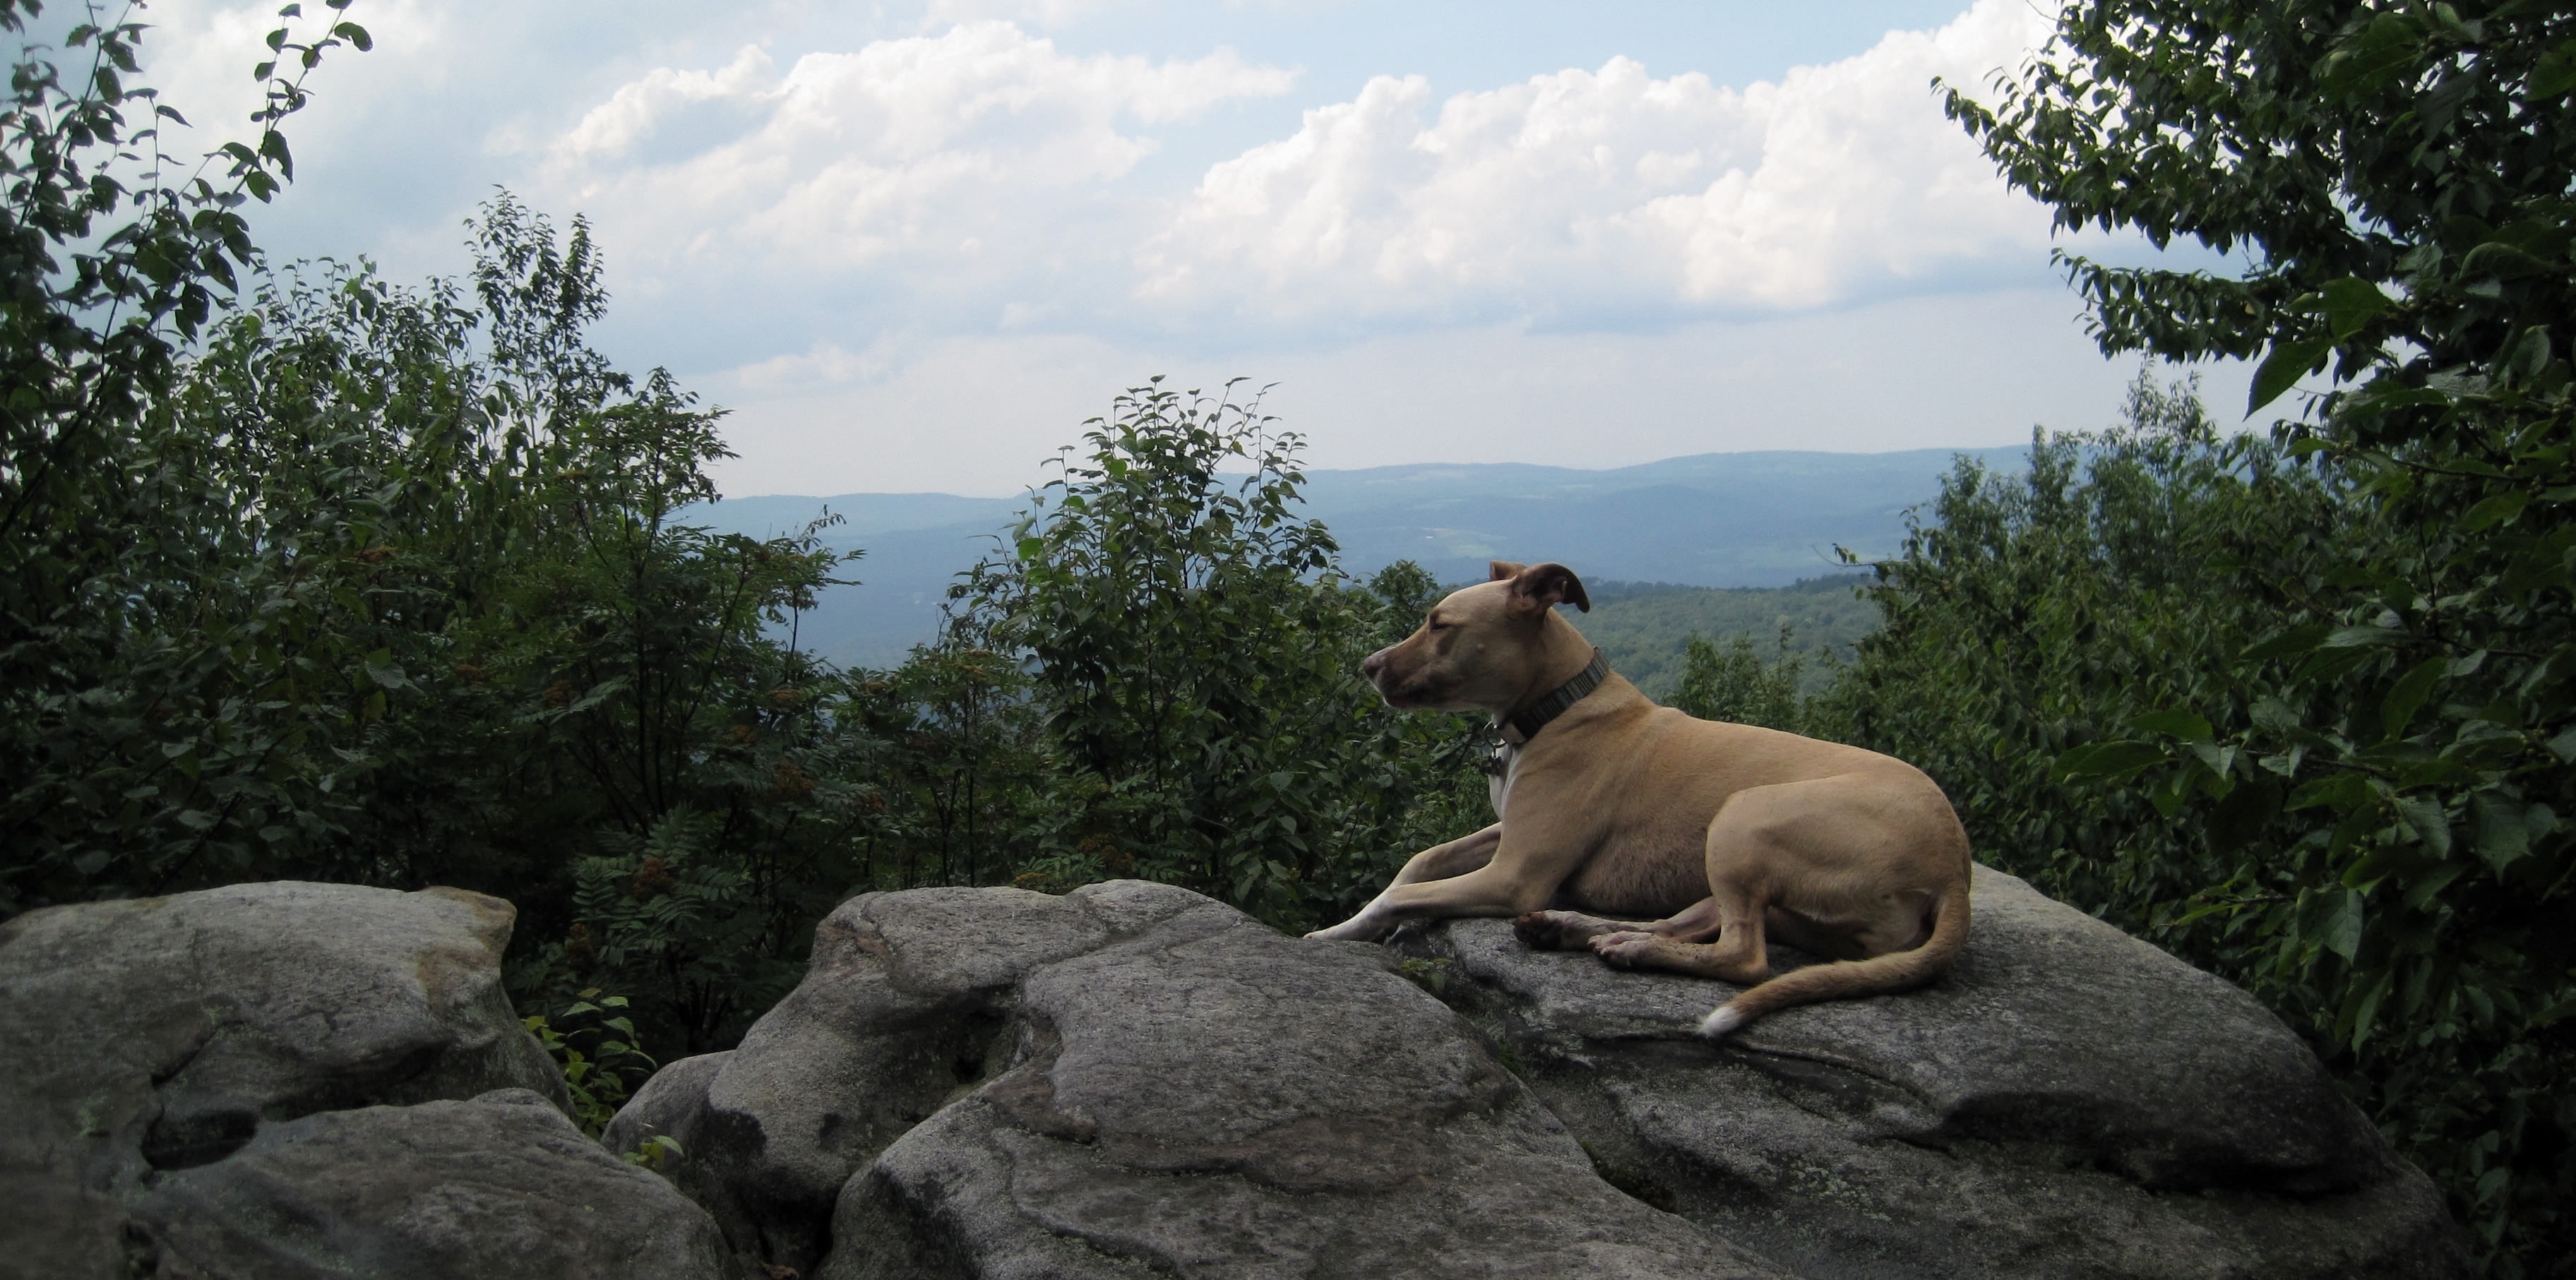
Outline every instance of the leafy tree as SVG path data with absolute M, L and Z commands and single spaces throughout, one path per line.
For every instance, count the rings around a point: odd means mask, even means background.
M 2262 438 L 2220 439 L 2184 384 L 2161 389 L 2143 375 L 2132 387 L 2122 425 L 2103 433 L 2040 436 L 2025 475 L 1999 475 L 1964 459 L 1869 592 L 1887 613 L 1887 626 L 1861 642 L 1857 661 L 1802 712 L 1845 738 L 1913 761 L 1941 782 L 1977 839 L 1982 857 L 2194 959 L 2235 975 L 2283 1003 L 2267 977 L 2249 972 L 2248 936 L 2234 915 L 2199 913 L 2195 894 L 2229 881 L 2248 841 L 2279 812 L 2273 804 L 2229 810 L 2236 827 L 2203 831 L 2169 821 L 2188 796 L 2170 784 L 2153 790 L 2069 791 L 2052 771 L 2063 758 L 2124 738 L 2137 721 L 2178 703 L 2244 710 L 2273 692 L 2234 669 L 2234 655 L 2301 608 L 2277 583 L 2318 577 L 2376 530 L 2331 485 Z M 2161 759 L 2161 752 L 2130 744 L 2132 758 Z
M 1025 873 L 1024 866 L 1062 824 L 1052 800 L 1063 784 L 1039 726 L 1040 711 L 1028 696 L 1030 680 L 1018 659 L 995 650 L 971 613 L 953 619 L 939 643 L 918 647 L 900 668 L 853 679 L 842 713 L 848 726 L 866 740 L 866 806 L 878 817 L 864 828 L 861 881 L 874 887 L 905 888 L 928 884 L 983 884 L 1018 875 L 1028 885 L 1047 881 L 1045 872 Z
M 0 818 L 12 854 L 0 867 L 0 910 L 273 876 L 487 888 L 521 903 L 523 948 L 569 947 L 587 844 L 609 859 L 663 849 L 673 882 L 722 885 L 726 908 L 667 936 L 624 914 L 600 921 L 591 964 L 691 1047 L 728 1034 L 847 881 L 846 737 L 818 713 L 839 677 L 763 637 L 762 627 L 809 603 L 839 560 L 812 539 L 719 538 L 670 519 L 682 505 L 714 496 L 704 466 L 722 454 L 714 424 L 666 374 L 623 375 L 584 336 L 606 303 L 586 225 L 564 236 L 503 193 L 474 222 L 478 266 L 470 285 L 391 286 L 369 269 L 325 262 L 268 274 L 250 244 L 240 205 L 272 196 L 291 169 L 279 124 L 306 101 L 298 79 L 273 75 L 259 141 L 226 148 L 190 177 L 149 126 L 178 114 L 129 81 L 143 28 L 124 20 L 79 24 L 66 38 L 90 66 L 68 78 L 41 48 L 23 47 L 6 120 L 8 281 L 0 338 L 11 394 L 0 410 L 0 561 Z M 273 33 L 270 47 L 303 71 L 335 44 L 367 45 L 364 30 L 336 20 L 318 40 Z M 0 2 L 0 21 L 22 34 L 35 6 Z M 599 967 L 632 952 L 651 965 Z
M 1732 636 L 1723 648 L 1695 631 L 1687 639 L 1678 687 L 1669 705 L 1699 718 L 1809 733 L 1801 679 L 1804 658 L 1791 650 L 1792 629 L 1784 624 L 1778 634 L 1776 653 L 1766 662 L 1747 636 Z
M 217 864 L 237 873 L 260 865 L 260 851 L 331 823 L 329 741 L 365 695 L 362 682 L 300 669 L 295 638 L 266 623 L 262 611 L 328 591 L 323 565 L 269 545 L 245 574 L 226 573 L 195 533 L 240 507 L 236 497 L 189 467 L 190 441 L 173 440 L 151 409 L 180 376 L 182 347 L 200 336 L 255 261 L 241 206 L 272 198 L 293 171 L 281 125 L 309 101 L 301 82 L 331 47 L 370 45 L 364 29 L 336 18 L 349 0 L 329 0 L 324 34 L 310 35 L 291 6 L 254 75 L 267 87 L 255 143 L 233 143 L 196 165 L 164 151 L 160 121 L 180 118 L 148 88 L 130 84 L 144 30 L 128 5 L 111 19 L 93 5 L 55 50 L 24 42 L 35 0 L 0 0 L 0 26 L 21 36 L 0 138 L 0 590 L 0 835 L 12 852 L 0 871 L 0 912 L 102 892 L 151 887 Z M 216 596 L 254 607 L 218 621 Z
M 1384 603 L 1334 572 L 1335 545 L 1324 527 L 1296 513 L 1299 440 L 1259 413 L 1259 401 L 1176 392 L 1155 380 L 1118 398 L 1112 416 L 1089 423 L 1087 458 L 1070 458 L 1012 534 L 1006 555 L 986 561 L 953 591 L 1001 648 L 1027 655 L 1030 687 L 1063 776 L 1053 795 L 1065 824 L 1033 867 L 1038 883 L 1067 884 L 1108 874 L 1135 874 L 1197 888 L 1289 928 L 1306 927 L 1361 900 L 1409 849 L 1399 849 L 1409 802 L 1462 760 L 1429 761 L 1405 751 L 1425 729 L 1394 722 L 1356 670 L 1360 657 L 1397 627 Z M 1429 577 L 1412 567 L 1378 579 L 1409 611 L 1423 606 Z M 1220 474 L 1230 464 L 1248 469 L 1240 480 Z
M 2576 1274 L 2576 1110 L 2563 1085 L 2576 1061 L 2576 930 L 2570 930 L 2569 814 L 2576 800 L 2576 636 L 2571 636 L 2570 549 L 2576 546 L 2567 346 L 2576 222 L 2576 13 L 2553 3 L 2089 0 L 2064 9 L 2056 43 L 1981 103 L 1954 90 L 1947 104 L 2013 183 L 2055 207 L 2059 225 L 2137 229 L 2160 244 L 2182 236 L 2245 259 L 2239 276 L 2065 259 L 2105 352 L 2146 351 L 2172 359 L 2263 353 L 2251 404 L 2257 410 L 2320 370 L 2335 383 L 2274 431 L 2283 447 L 2321 463 L 2390 536 L 2332 550 L 2317 576 L 2263 579 L 2296 606 L 2280 627 L 2225 656 L 2236 684 L 2274 690 L 2251 706 L 2174 697 L 2124 739 L 2063 762 L 2070 777 L 2119 778 L 2159 745 L 2158 791 L 2226 830 L 2280 789 L 2295 831 L 2249 844 L 2200 902 L 2261 946 L 2237 972 L 2338 1052 L 2376 1117 L 2446 1189 L 2498 1275 Z
M 761 633 L 810 601 L 841 559 L 806 536 L 767 541 L 709 534 L 670 518 L 684 504 L 713 496 L 703 466 L 722 454 L 715 423 L 659 372 L 630 379 L 587 345 L 582 331 L 602 310 L 597 256 L 579 219 L 567 239 L 503 194 L 474 223 L 479 263 L 472 295 L 447 281 L 409 290 L 330 262 L 291 270 L 216 324 L 149 417 L 162 460 L 222 503 L 163 515 L 162 540 L 194 557 L 188 611 L 140 638 L 178 653 L 210 634 L 275 636 L 275 667 L 244 664 L 237 644 L 214 673 L 236 681 L 247 671 L 296 696 L 246 700 L 227 682 L 199 692 L 146 667 L 131 676 L 172 723 L 259 737 L 280 791 L 304 797 L 303 822 L 256 831 L 225 858 L 161 861 L 145 892 L 254 875 L 296 875 L 399 885 L 450 883 L 502 892 L 523 907 L 522 941 L 588 956 L 591 970 L 555 966 L 558 988 L 611 979 L 685 1047 L 704 1048 L 738 1027 L 845 881 L 844 739 L 819 709 L 839 678 Z M 701 897 L 671 933 L 651 913 L 591 921 L 586 953 L 565 932 L 606 863 L 655 857 L 730 894 L 719 922 Z

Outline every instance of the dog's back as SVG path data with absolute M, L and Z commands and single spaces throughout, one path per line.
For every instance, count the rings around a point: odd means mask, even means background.
M 1708 896 L 1706 857 L 1710 825 L 1733 796 L 1753 788 L 1831 777 L 1884 794 L 1898 808 L 1920 811 L 1932 827 L 1957 825 L 1937 787 L 1910 764 L 1864 749 L 1755 726 L 1703 720 L 1654 704 L 1625 680 L 1614 676 L 1589 698 L 1581 716 L 1569 714 L 1514 762 L 1505 778 L 1531 777 L 1515 797 L 1498 785 L 1498 818 L 1546 826 L 1556 839 L 1583 843 L 1589 853 L 1558 893 L 1564 906 L 1631 917 L 1671 915 Z M 1538 784 L 1533 766 L 1545 766 L 1548 782 Z

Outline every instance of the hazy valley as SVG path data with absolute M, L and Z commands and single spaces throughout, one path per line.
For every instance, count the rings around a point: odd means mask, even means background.
M 2026 448 L 2015 447 L 1864 454 L 1805 452 L 1711 453 L 1605 470 L 1513 464 L 1430 464 L 1307 472 L 1306 505 L 1340 541 L 1344 570 L 1359 575 L 1410 558 L 1447 583 L 1481 578 L 1490 559 L 1557 560 L 1606 588 L 1585 628 L 1647 687 L 1659 687 L 1691 629 L 1714 635 L 1756 633 L 1766 644 L 1782 620 L 1794 627 L 1798 647 L 1847 645 L 1874 625 L 1874 611 L 1838 585 L 1771 598 L 1770 589 L 1850 573 L 1834 553 L 1840 545 L 1866 560 L 1898 552 L 1907 509 L 1930 500 L 1955 459 L 1964 456 L 2006 473 L 2023 469 Z M 865 553 L 844 571 L 859 584 L 832 588 L 798 624 L 799 645 L 844 665 L 889 665 L 935 633 L 939 607 L 954 576 L 997 547 L 996 535 L 1030 504 L 1027 497 L 977 498 L 935 493 L 857 493 L 826 497 L 775 495 L 732 498 L 684 512 L 687 521 L 762 537 L 792 532 L 827 511 L 843 521 L 821 534 L 828 546 Z

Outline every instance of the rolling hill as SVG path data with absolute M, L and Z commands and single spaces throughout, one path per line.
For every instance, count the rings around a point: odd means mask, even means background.
M 1591 580 L 1685 588 L 1774 588 L 1837 573 L 1836 544 L 1869 558 L 1897 550 L 1906 509 L 1936 496 L 1939 478 L 1962 454 L 2003 472 L 2022 469 L 2022 448 L 1858 454 L 1779 452 L 1705 454 L 1603 471 L 1519 464 L 1426 464 L 1307 473 L 1306 508 L 1335 532 L 1346 570 L 1362 574 L 1410 557 L 1446 582 L 1482 579 L 1490 559 L 1559 560 Z M 826 498 L 778 495 L 729 499 L 690 510 L 683 518 L 718 529 L 762 535 L 792 531 L 828 509 L 844 521 L 823 536 L 835 548 L 866 552 L 847 572 L 863 584 L 833 589 L 799 624 L 801 642 L 843 664 L 888 665 L 935 633 L 938 607 L 952 578 L 998 545 L 993 536 L 1026 505 L 1024 499 L 858 493 Z M 1751 629 L 1767 642 L 1780 608 L 1688 593 L 1654 607 L 1675 617 L 1706 615 L 1699 628 L 1715 634 Z M 1838 618 L 1826 634 L 1801 631 L 1801 640 L 1847 645 L 1852 620 Z

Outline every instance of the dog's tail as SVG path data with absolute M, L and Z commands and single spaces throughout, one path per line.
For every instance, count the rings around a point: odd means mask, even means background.
M 1702 1035 L 1720 1039 L 1766 1013 L 1806 1003 L 1903 991 L 1930 982 L 1948 970 L 1964 943 L 1969 922 L 1969 878 L 1963 874 L 1940 892 L 1933 907 L 1935 918 L 1933 930 L 1922 946 L 1859 960 L 1814 964 L 1755 985 L 1708 1015 L 1700 1025 Z

